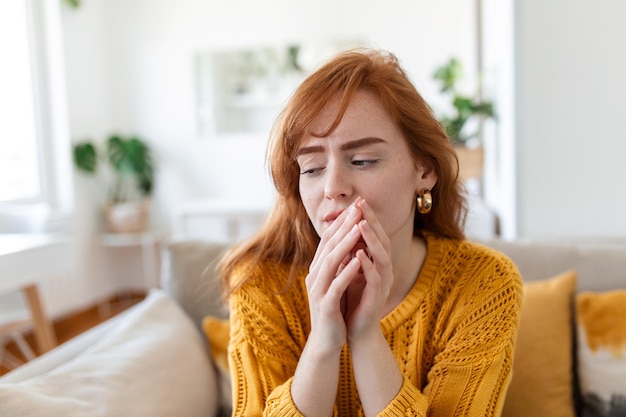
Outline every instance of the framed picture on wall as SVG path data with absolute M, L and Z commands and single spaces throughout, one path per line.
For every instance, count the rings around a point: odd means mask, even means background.
M 277 115 L 295 89 L 304 79 L 311 72 L 332 55 L 342 50 L 363 45 L 354 41 L 316 41 L 213 51 L 198 53 L 195 58 L 197 115 L 198 133 L 201 138 L 211 138 L 226 139 L 260 137 L 266 138 Z

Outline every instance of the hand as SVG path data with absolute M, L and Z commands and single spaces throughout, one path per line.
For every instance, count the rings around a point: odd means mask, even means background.
M 390 249 L 390 241 L 374 212 L 364 199 L 358 199 L 356 203 L 362 214 L 362 218 L 358 224 L 359 233 L 366 247 L 365 249 L 361 247 L 357 248 L 351 261 L 358 260 L 359 269 L 357 273 L 352 276 L 346 292 L 346 302 L 345 319 L 347 327 L 347 338 L 349 343 L 355 342 L 365 335 L 370 335 L 374 332 L 380 332 L 380 322 L 384 313 L 384 309 L 394 281 Z
M 341 214 L 323 234 L 305 280 L 309 299 L 311 319 L 311 333 L 308 340 L 318 348 L 327 352 L 340 350 L 347 341 L 347 330 L 342 307 L 342 300 L 348 287 L 360 275 L 361 263 L 359 256 L 351 256 L 353 249 L 362 236 L 358 225 L 363 216 L 358 200 L 341 213 Z

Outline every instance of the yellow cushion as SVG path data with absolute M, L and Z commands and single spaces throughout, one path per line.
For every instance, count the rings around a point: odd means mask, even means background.
M 224 319 L 212 316 L 208 316 L 203 319 L 202 324 L 203 331 L 207 339 L 211 355 L 218 371 L 218 375 L 220 390 L 220 406 L 226 410 L 231 408 L 231 381 L 228 362 L 228 346 L 230 334 L 230 323 L 228 319 Z
M 513 377 L 505 401 L 502 417 L 548 416 L 553 417 L 574 417 L 572 360 L 573 340 L 572 328 L 573 324 L 573 301 L 577 277 L 575 271 L 569 271 L 560 275 L 541 281 L 528 282 L 524 284 L 524 294 L 513 368 Z
M 584 292 L 579 294 L 577 298 L 578 355 L 580 383 L 583 399 L 583 407 L 586 414 L 593 415 L 620 416 L 626 415 L 626 290 L 614 290 L 600 293 Z

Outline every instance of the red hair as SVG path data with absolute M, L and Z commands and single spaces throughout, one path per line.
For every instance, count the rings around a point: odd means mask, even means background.
M 388 52 L 366 49 L 345 51 L 332 59 L 303 81 L 284 108 L 273 127 L 268 148 L 268 160 L 272 179 L 278 193 L 277 201 L 264 226 L 257 235 L 230 250 L 220 263 L 219 269 L 228 294 L 245 281 L 246 277 L 235 283 L 230 280 L 233 269 L 245 261 L 255 263 L 267 261 L 284 263 L 291 266 L 292 273 L 302 268 L 308 268 L 320 240 L 307 215 L 299 193 L 299 170 L 296 160 L 296 152 L 308 128 L 328 102 L 339 99 L 339 109 L 334 121 L 322 137 L 330 135 L 340 122 L 355 92 L 359 90 L 368 90 L 378 97 L 391 118 L 401 129 L 414 160 L 425 159 L 431 162 L 439 179 L 432 191 L 433 207 L 430 213 L 423 215 L 416 211 L 414 227 L 416 234 L 424 231 L 454 239 L 464 239 L 463 226 L 466 214 L 466 203 L 461 182 L 458 175 L 459 167 L 455 151 L 442 126 L 435 117 L 431 109 L 410 81 L 394 55 Z

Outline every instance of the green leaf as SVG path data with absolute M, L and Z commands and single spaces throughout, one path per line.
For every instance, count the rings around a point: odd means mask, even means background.
M 472 106 L 472 112 L 475 114 L 487 117 L 495 117 L 495 115 L 493 107 L 493 103 L 489 102 L 480 102 L 478 103 L 474 103 Z
M 453 105 L 457 111 L 459 115 L 465 118 L 469 117 L 472 113 L 473 105 L 471 98 L 460 96 L 455 96 L 453 101 Z
M 445 118 L 441 121 L 444 127 L 449 138 L 456 141 L 462 141 L 461 132 L 468 118 L 460 117 L 456 117 L 454 118 Z
M 148 195 L 152 192 L 154 177 L 154 173 L 150 151 L 149 147 L 140 139 L 136 137 L 123 138 L 118 136 L 111 136 L 107 142 L 107 154 L 110 163 L 119 176 L 125 176 L 135 178 L 141 191 L 144 195 Z
M 97 154 L 95 146 L 89 142 L 82 142 L 74 145 L 74 160 L 77 167 L 84 172 L 92 174 L 96 172 L 97 166 Z
M 440 121 L 445 129 L 448 136 L 452 141 L 462 143 L 471 138 L 478 135 L 480 131 L 469 133 L 463 132 L 465 125 L 469 119 L 476 117 L 495 118 L 493 103 L 486 101 L 479 101 L 476 97 L 461 95 L 456 90 L 456 84 L 462 75 L 462 65 L 458 59 L 452 58 L 447 62 L 436 70 L 433 75 L 434 79 L 441 82 L 441 93 L 447 93 L 451 100 L 453 110 L 453 114 L 440 117 Z
M 77 9 L 80 5 L 81 0 L 64 0 L 65 3 L 71 7 Z
M 462 75 L 462 66 L 459 60 L 455 58 L 451 58 L 450 61 L 436 70 L 433 76 L 435 79 L 441 81 L 442 85 L 441 88 L 441 92 L 454 91 L 455 84 Z

